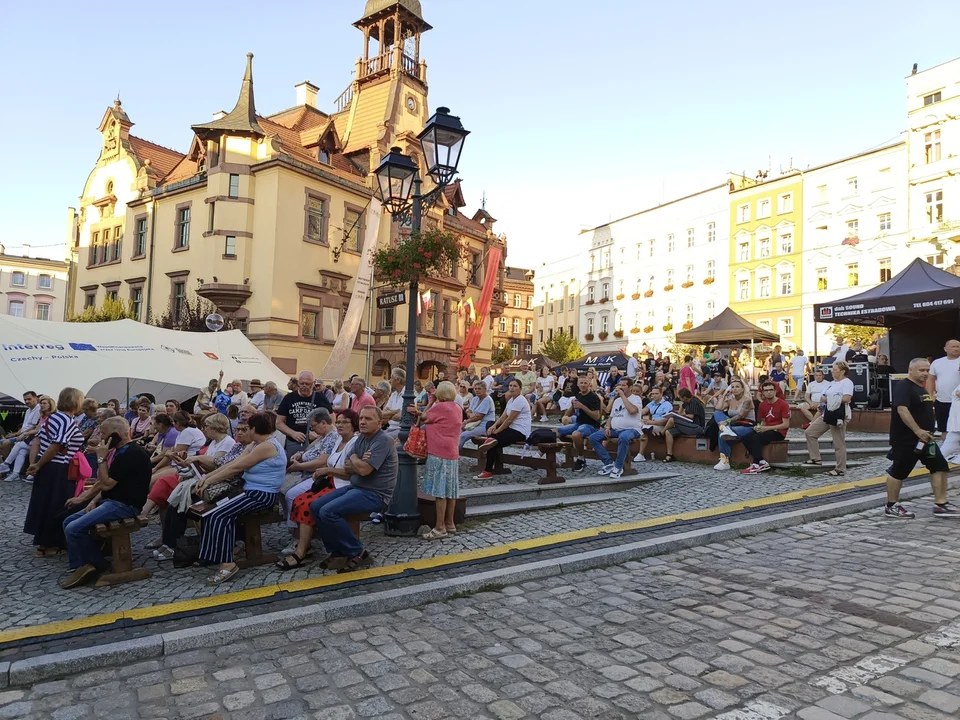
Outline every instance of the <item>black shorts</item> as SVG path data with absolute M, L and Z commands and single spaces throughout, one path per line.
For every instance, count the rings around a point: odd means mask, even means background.
M 950 469 L 938 446 L 935 457 L 928 457 L 925 452 L 922 456 L 917 454 L 913 445 L 892 446 L 886 458 L 893 462 L 886 472 L 893 478 L 902 481 L 908 478 L 918 462 L 922 463 L 924 467 L 932 473 L 939 472 L 946 472 Z
M 674 417 L 674 426 L 666 430 L 674 437 L 684 436 L 693 437 L 698 437 L 704 433 L 704 428 L 691 421 Z

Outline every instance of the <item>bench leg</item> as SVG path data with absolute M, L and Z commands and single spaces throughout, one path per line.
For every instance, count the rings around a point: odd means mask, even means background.
M 243 521 L 245 550 L 245 558 L 235 561 L 240 568 L 246 568 L 275 563 L 279 557 L 274 553 L 263 553 L 261 527 L 259 520 L 251 518 L 242 518 L 238 521 Z
M 152 574 L 148 568 L 132 568 L 132 554 L 130 533 L 122 532 L 111 535 L 110 539 L 112 550 L 112 566 L 111 571 L 100 576 L 94 586 L 101 587 L 150 578 Z
M 546 470 L 546 475 L 538 479 L 538 484 L 542 485 L 549 484 L 565 483 L 565 478 L 557 474 L 556 451 L 549 451 L 545 455 L 547 465 Z

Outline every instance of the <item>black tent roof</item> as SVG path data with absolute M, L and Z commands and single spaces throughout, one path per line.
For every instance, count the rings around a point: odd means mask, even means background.
M 538 368 L 545 364 L 551 369 L 557 366 L 556 362 L 542 354 L 535 354 L 528 356 L 519 356 L 514 358 L 507 362 L 502 364 L 502 368 L 512 371 L 518 369 L 520 365 L 524 363 L 533 364 Z
M 829 303 L 815 304 L 814 309 L 816 321 L 856 325 L 890 326 L 896 323 L 918 318 L 928 318 L 931 314 L 946 310 L 957 310 L 960 306 L 960 278 L 917 258 L 903 270 L 885 283 L 853 296 Z
M 677 333 L 676 338 L 677 343 L 696 345 L 718 345 L 741 344 L 747 345 L 753 342 L 780 342 L 780 335 L 752 324 L 728 307 L 712 319 L 701 325 L 688 331 Z
M 593 352 L 575 361 L 561 364 L 570 369 L 579 370 L 585 370 L 591 367 L 603 370 L 608 369 L 611 365 L 615 365 L 621 370 L 626 370 L 628 361 L 628 356 L 622 352 Z

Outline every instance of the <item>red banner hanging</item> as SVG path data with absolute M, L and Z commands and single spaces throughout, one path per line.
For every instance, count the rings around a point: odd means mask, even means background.
M 490 308 L 494 291 L 499 273 L 500 262 L 502 253 L 500 247 L 492 247 L 489 251 L 487 259 L 487 271 L 476 312 L 476 320 L 467 333 L 458 363 L 458 368 L 468 367 L 472 360 L 472 355 L 477 351 Z

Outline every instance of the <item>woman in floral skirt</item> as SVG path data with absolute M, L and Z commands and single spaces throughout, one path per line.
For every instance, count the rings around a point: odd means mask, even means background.
M 437 386 L 433 402 L 424 414 L 424 426 L 427 438 L 427 456 L 424 476 L 420 482 L 420 489 L 423 493 L 435 497 L 436 513 L 435 527 L 424 537 L 429 540 L 440 539 L 456 532 L 454 521 L 456 500 L 459 496 L 459 438 L 462 426 L 462 409 L 455 403 L 456 389 L 452 383 L 444 381 Z

